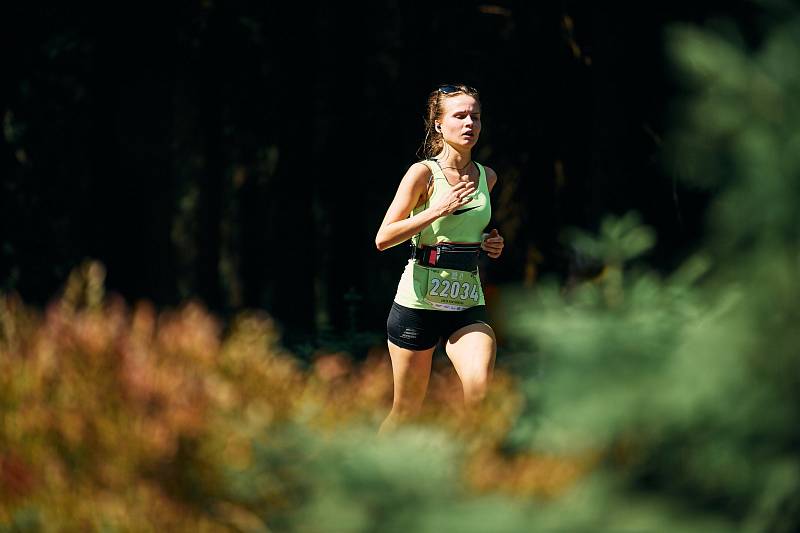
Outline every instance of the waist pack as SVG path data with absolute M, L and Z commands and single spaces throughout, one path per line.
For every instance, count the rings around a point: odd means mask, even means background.
M 411 258 L 417 263 L 423 266 L 457 270 L 472 272 L 477 271 L 479 258 L 481 253 L 481 243 L 464 243 L 442 242 L 432 246 L 412 247 L 412 253 Z

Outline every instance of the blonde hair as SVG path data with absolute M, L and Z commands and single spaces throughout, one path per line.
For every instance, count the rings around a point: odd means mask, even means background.
M 442 133 L 435 130 L 436 120 L 440 118 L 443 112 L 443 105 L 444 99 L 463 94 L 471 96 L 480 103 L 480 98 L 477 90 L 464 84 L 447 84 L 439 87 L 431 92 L 428 97 L 425 118 L 425 138 L 416 155 L 421 159 L 429 159 L 441 152 L 444 143 Z M 443 92 L 443 88 L 448 90 Z

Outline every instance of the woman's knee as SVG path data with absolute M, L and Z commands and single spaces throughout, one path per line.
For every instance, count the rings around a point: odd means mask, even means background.
M 490 372 L 479 372 L 475 375 L 467 376 L 462 380 L 463 387 L 465 391 L 471 394 L 484 397 L 488 389 L 490 381 Z

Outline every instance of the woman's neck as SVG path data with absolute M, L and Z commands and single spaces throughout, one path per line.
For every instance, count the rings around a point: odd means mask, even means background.
M 467 151 L 463 153 L 454 150 L 450 150 L 449 153 L 440 152 L 435 158 L 443 168 L 454 168 L 460 170 L 465 169 L 472 161 L 471 152 Z

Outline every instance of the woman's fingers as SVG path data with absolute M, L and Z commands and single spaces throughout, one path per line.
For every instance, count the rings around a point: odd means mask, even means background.
M 482 242 L 482 247 L 490 258 L 496 259 L 502 252 L 504 245 L 504 240 L 502 236 L 500 236 L 497 230 L 492 230 L 489 234 L 485 234 L 486 236 Z
M 467 204 L 472 200 L 471 194 L 475 192 L 475 188 L 474 185 L 461 182 L 453 187 L 451 194 L 454 194 L 456 202 L 455 208 L 457 208 Z
M 498 248 L 488 246 L 483 248 L 487 253 L 487 255 L 491 258 L 497 258 L 501 254 L 502 248 L 502 247 L 498 249 Z
M 442 200 L 441 207 L 444 216 L 450 214 L 454 211 L 472 201 L 473 197 L 471 196 L 476 190 L 475 184 L 468 182 L 459 182 L 451 188 L 447 194 Z

